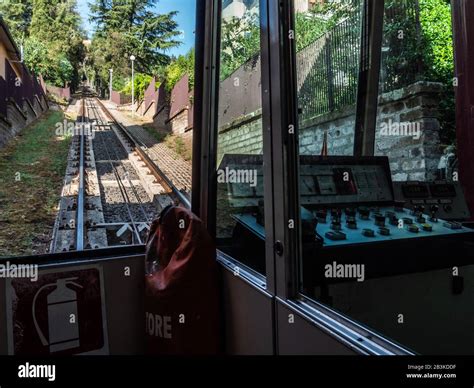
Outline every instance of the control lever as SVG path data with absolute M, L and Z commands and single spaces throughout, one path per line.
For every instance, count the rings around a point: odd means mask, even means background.
M 327 212 L 324 208 L 323 210 L 317 210 L 316 213 L 316 217 L 318 222 L 323 224 L 326 223 L 327 216 Z
M 346 216 L 349 217 L 355 217 L 356 215 L 356 210 L 351 208 L 346 208 L 345 211 Z
M 333 219 L 333 222 L 332 220 L 330 228 L 335 231 L 340 231 L 341 229 L 341 222 L 338 220 Z
M 413 207 L 413 214 L 416 218 L 416 220 L 418 223 L 422 223 L 422 224 L 426 222 L 426 220 L 423 215 L 424 213 L 425 207 L 422 205 L 418 205 Z
M 439 206 L 434 204 L 430 208 L 430 221 L 436 223 L 434 222 L 438 222 L 437 215 L 438 209 L 439 211 Z
M 367 207 L 360 207 L 359 210 L 360 218 L 364 220 L 368 220 L 369 219 L 370 211 Z
M 395 212 L 404 212 L 404 209 L 405 201 L 395 201 L 394 208 Z
M 332 209 L 331 212 L 331 217 L 333 221 L 337 221 L 340 222 L 342 214 L 342 210 L 340 209 Z
M 346 220 L 346 224 L 347 228 L 352 229 L 357 229 L 357 223 L 356 218 L 352 216 L 348 216 Z
M 417 205 L 413 207 L 412 214 L 413 215 L 418 217 L 423 214 L 425 207 L 422 205 Z
M 265 226 L 264 204 L 263 200 L 259 200 L 258 202 L 258 206 L 256 214 L 256 221 L 259 225 L 264 226 Z
M 385 226 L 385 216 L 379 213 L 378 213 L 374 215 L 375 223 L 376 226 L 383 227 Z

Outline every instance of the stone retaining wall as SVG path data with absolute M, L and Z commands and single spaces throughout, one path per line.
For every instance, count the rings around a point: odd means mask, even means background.
M 441 154 L 439 136 L 440 125 L 437 117 L 442 88 L 440 83 L 419 82 L 406 87 L 380 96 L 377 118 L 375 154 L 389 156 L 394 180 L 425 180 L 433 178 Z M 305 155 L 320 155 L 323 144 L 324 134 L 327 130 L 328 148 L 328 155 L 352 155 L 355 119 L 355 106 L 350 106 L 340 111 L 322 115 L 300 123 L 300 154 Z M 219 137 L 218 162 L 225 153 L 257 154 L 262 152 L 262 130 L 261 111 L 259 110 L 238 119 L 220 128 Z

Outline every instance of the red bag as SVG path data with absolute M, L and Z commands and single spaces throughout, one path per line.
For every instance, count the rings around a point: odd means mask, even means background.
M 153 274 L 146 276 L 145 296 L 146 342 L 146 354 L 216 354 L 219 350 L 220 336 L 219 313 L 218 309 L 219 297 L 215 244 L 200 219 L 186 209 L 171 206 L 163 210 L 158 219 L 154 221 L 151 227 L 147 243 L 147 261 L 158 260 L 159 270 Z

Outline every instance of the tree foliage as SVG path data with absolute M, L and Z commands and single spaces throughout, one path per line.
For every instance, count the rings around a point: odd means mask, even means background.
M 47 82 L 53 85 L 61 87 L 71 82 L 74 77 L 74 68 L 64 53 L 55 54 L 52 56 L 46 45 L 34 37 L 31 37 L 26 40 L 25 49 L 26 56 L 25 58 L 25 62 L 28 68 L 32 70 L 37 74 L 41 74 Z
M 221 30 L 220 73 L 221 80 L 229 77 L 235 70 L 254 57 L 259 55 L 260 49 L 260 26 L 258 13 L 247 12 L 243 18 L 239 18 L 233 17 L 223 21 Z
M 81 28 L 81 20 L 76 8 L 76 0 L 6 0 L 0 4 L 0 11 L 17 43 L 24 45 L 24 60 L 28 67 L 44 77 L 47 82 L 59 87 L 68 84 L 74 87 L 79 84 L 79 65 L 82 61 L 84 56 L 84 49 L 83 45 L 84 33 Z
M 360 0 L 345 0 L 347 1 L 317 3 L 307 12 L 296 14 L 295 21 L 296 41 L 297 51 L 300 51 L 307 46 L 335 27 L 339 23 L 355 14 L 359 12 Z
M 30 38 L 37 42 L 41 42 L 48 50 L 47 58 L 50 63 L 52 71 L 45 76 L 58 86 L 64 86 L 69 83 L 74 88 L 78 86 L 80 82 L 79 70 L 80 64 L 84 58 L 84 49 L 83 42 L 85 34 L 81 27 L 81 19 L 77 9 L 77 4 L 76 0 L 33 0 L 33 10 L 30 28 Z M 26 58 L 28 62 L 29 51 L 25 51 Z M 28 47 L 33 47 L 33 44 L 29 44 Z
M 91 22 L 95 24 L 95 33 L 93 37 L 88 66 L 91 73 L 97 77 L 104 84 L 109 83 L 109 69 L 114 69 L 114 76 L 122 84 L 127 83 L 131 74 L 130 55 L 136 56 L 135 67 L 136 72 L 150 75 L 155 74 L 171 61 L 166 51 L 181 44 L 177 39 L 179 33 L 177 23 L 174 19 L 176 12 L 157 14 L 151 9 L 157 4 L 157 0 L 96 0 L 90 5 L 91 17 Z
M 229 77 L 232 73 L 246 62 L 259 55 L 260 51 L 260 27 L 259 14 L 253 11 L 249 11 L 241 18 L 233 17 L 223 21 L 221 31 L 221 69 L 220 74 L 222 79 Z M 335 25 L 345 18 L 358 7 L 356 0 L 342 2 L 331 2 L 318 4 L 312 7 L 309 12 L 297 13 L 295 17 L 296 47 L 298 52 L 308 45 L 312 43 Z
M 186 55 L 181 55 L 172 61 L 171 64 L 167 66 L 165 70 L 166 88 L 169 91 L 171 91 L 179 80 L 186 74 L 189 76 L 189 87 L 191 90 L 194 86 L 194 77 L 195 55 L 195 51 L 193 47 Z
M 16 42 L 22 44 L 28 35 L 32 14 L 32 0 L 2 0 L 0 3 L 0 14 L 9 27 L 10 30 Z
M 137 73 L 134 77 L 134 92 L 136 100 L 141 100 L 144 98 L 144 94 L 150 83 L 153 77 L 142 73 Z M 128 95 L 132 95 L 132 84 L 131 79 L 121 90 L 121 92 Z
M 406 86 L 407 82 L 424 81 L 440 82 L 444 85 L 443 98 L 440 102 L 440 114 L 438 118 L 441 124 L 440 137 L 442 142 L 446 144 L 452 144 L 455 138 L 455 100 L 453 83 L 454 73 L 454 56 L 452 22 L 450 3 L 448 0 L 418 0 L 418 9 L 414 0 L 404 4 L 397 0 L 386 0 L 386 14 L 384 28 L 384 44 L 388 50 L 383 60 L 383 82 L 391 88 L 396 88 Z

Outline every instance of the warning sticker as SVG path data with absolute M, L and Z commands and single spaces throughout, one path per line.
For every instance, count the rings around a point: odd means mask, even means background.
M 81 266 L 67 271 L 63 269 L 39 271 L 38 281 L 33 282 L 29 279 L 10 279 L 7 284 L 7 313 L 9 354 L 20 355 L 37 355 L 108 354 L 108 346 L 102 266 Z

